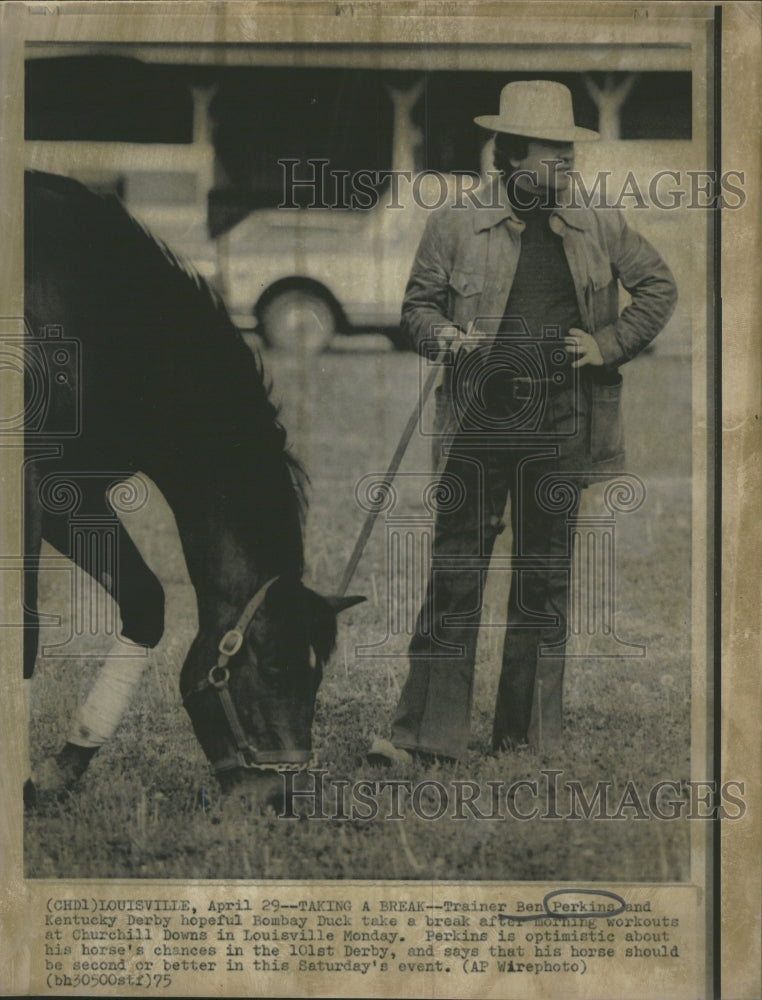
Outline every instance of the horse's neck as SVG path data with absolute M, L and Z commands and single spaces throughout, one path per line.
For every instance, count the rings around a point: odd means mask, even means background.
M 243 526 L 222 512 L 223 504 L 215 497 L 206 497 L 207 502 L 190 510 L 187 501 L 175 504 L 176 518 L 190 578 L 197 596 L 200 629 L 230 627 L 250 599 L 267 580 L 292 570 L 285 556 L 275 557 L 264 548 L 255 545 Z

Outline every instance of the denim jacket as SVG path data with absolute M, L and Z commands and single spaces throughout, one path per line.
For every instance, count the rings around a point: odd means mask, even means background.
M 574 457 L 583 467 L 578 472 L 620 472 L 624 465 L 624 447 L 621 418 L 621 380 L 617 367 L 636 356 L 662 330 L 674 310 L 678 292 L 671 271 L 650 243 L 627 225 L 619 210 L 571 207 L 552 210 L 549 225 L 561 237 L 574 284 L 583 328 L 595 337 L 605 364 L 606 379 L 592 378 L 591 399 L 584 451 Z M 498 176 L 475 192 L 480 204 L 470 201 L 462 207 L 447 206 L 432 214 L 427 223 L 409 277 L 402 308 L 402 328 L 418 351 L 435 337 L 437 327 L 454 323 L 468 334 L 476 330 L 483 336 L 494 336 L 504 313 L 518 263 L 524 224 L 516 218 Z M 448 381 L 443 378 L 435 432 L 449 441 L 458 426 L 452 407 L 447 405 Z M 630 293 L 631 301 L 620 314 L 618 282 Z

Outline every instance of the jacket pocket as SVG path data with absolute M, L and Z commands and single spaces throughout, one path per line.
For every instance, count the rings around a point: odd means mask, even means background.
M 449 280 L 449 284 L 456 293 L 460 295 L 467 296 L 475 294 L 480 294 L 483 288 L 483 274 L 478 271 L 455 267 L 451 273 Z
M 622 376 L 617 374 L 616 381 L 609 383 L 592 383 L 591 428 L 591 458 L 593 467 L 601 465 L 618 466 L 624 462 L 624 438 L 621 408 L 622 384 Z
M 449 278 L 450 315 L 455 323 L 466 328 L 468 324 L 477 314 L 483 286 L 483 273 L 476 271 L 455 267 Z

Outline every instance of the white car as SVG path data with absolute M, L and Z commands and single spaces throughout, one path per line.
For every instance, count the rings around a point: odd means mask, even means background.
M 316 351 L 325 348 L 336 334 L 365 331 L 384 332 L 397 347 L 406 347 L 399 330 L 401 305 L 412 262 L 426 220 L 427 210 L 411 198 L 393 208 L 388 205 L 392 199 L 382 194 L 376 206 L 368 210 L 291 208 L 256 210 L 221 238 L 219 257 L 221 286 L 233 318 L 244 329 L 256 322 L 256 330 L 268 346 L 280 349 Z

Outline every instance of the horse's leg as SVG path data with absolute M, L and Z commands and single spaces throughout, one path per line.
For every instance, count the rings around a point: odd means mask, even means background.
M 67 742 L 57 755 L 47 777 L 49 786 L 63 786 L 63 790 L 70 789 L 83 774 L 97 750 L 109 740 L 115 731 L 140 681 L 147 659 L 144 654 L 144 647 L 153 647 L 160 641 L 164 628 L 164 591 L 159 581 L 146 564 L 129 535 L 120 523 L 116 528 L 117 552 L 116 574 L 107 571 L 98 563 L 91 565 L 86 551 L 68 553 L 68 524 L 59 518 L 45 519 L 43 530 L 47 540 L 68 555 L 116 600 L 120 608 L 122 620 L 121 640 L 116 641 L 106 657 L 86 700 L 77 710 Z

